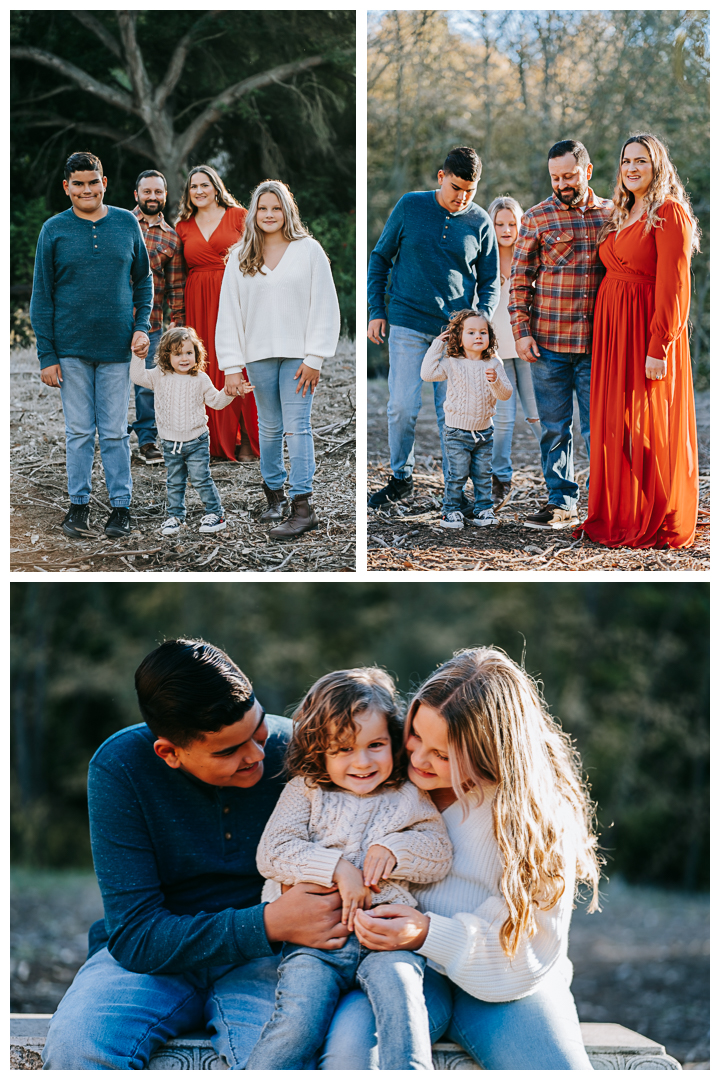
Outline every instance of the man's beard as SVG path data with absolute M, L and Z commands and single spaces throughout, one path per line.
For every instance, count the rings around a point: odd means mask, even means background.
M 138 200 L 138 206 L 142 213 L 148 216 L 154 216 L 162 212 L 165 206 L 166 201 L 164 198 L 162 201 L 156 200 L 148 200 L 144 201 Z M 154 209 L 149 209 L 148 202 L 157 203 L 156 208 Z
M 582 203 L 588 190 L 588 186 L 586 185 L 583 187 L 569 189 L 565 192 L 556 191 L 557 197 L 566 205 L 571 207 L 576 206 Z

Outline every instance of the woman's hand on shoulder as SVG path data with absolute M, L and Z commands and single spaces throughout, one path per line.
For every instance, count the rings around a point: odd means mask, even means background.
M 421 947 L 428 935 L 430 924 L 430 917 L 407 905 L 394 904 L 392 905 L 381 905 L 370 911 L 357 911 L 355 918 L 355 934 L 362 945 L 374 951 L 415 950 Z

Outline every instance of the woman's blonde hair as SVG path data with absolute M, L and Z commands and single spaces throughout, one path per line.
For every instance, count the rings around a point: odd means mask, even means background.
M 183 341 L 190 340 L 193 344 L 196 360 L 194 367 L 187 374 L 194 376 L 206 369 L 207 350 L 193 327 L 175 327 L 164 332 L 159 342 L 155 362 L 156 366 L 167 373 L 174 373 L 170 356 L 179 354 Z
M 299 211 L 293 195 L 286 185 L 276 180 L 265 180 L 259 184 L 253 192 L 242 236 L 238 242 L 229 249 L 226 261 L 235 251 L 239 259 L 240 270 L 243 275 L 252 276 L 259 272 L 263 274 L 264 254 L 264 233 L 257 225 L 257 209 L 260 197 L 269 191 L 279 199 L 284 216 L 283 235 L 287 241 L 292 241 L 302 239 L 311 235 L 300 219 Z
M 589 911 L 598 910 L 598 886 L 601 861 L 594 829 L 594 808 L 581 772 L 580 758 L 559 722 L 550 716 L 536 682 L 501 649 L 489 647 L 463 650 L 441 666 L 421 686 L 411 701 L 406 724 L 407 738 L 421 703 L 440 712 L 447 724 L 451 783 L 466 816 L 471 806 L 484 798 L 483 785 L 498 785 L 493 797 L 494 830 L 503 864 L 501 889 L 510 913 L 500 931 L 501 948 L 512 959 L 524 935 L 533 936 L 537 929 L 534 908 L 552 909 L 575 877 L 593 888 Z M 568 839 L 575 852 L 576 866 L 565 867 L 563 845 Z
M 225 208 L 234 207 L 241 207 L 241 205 L 227 189 L 217 171 L 211 166 L 203 164 L 192 168 L 188 174 L 180 201 L 178 213 L 176 221 L 187 220 L 197 214 L 197 208 L 190 200 L 190 186 L 193 176 L 198 173 L 202 173 L 208 177 L 215 190 L 218 205 Z
M 446 354 L 451 357 L 460 358 L 466 357 L 462 346 L 462 339 L 463 327 L 468 318 L 475 317 L 482 318 L 486 323 L 488 330 L 488 345 L 482 354 L 482 359 L 489 359 L 498 351 L 498 342 L 495 330 L 486 314 L 472 309 L 464 309 L 458 312 L 453 312 L 447 325 L 448 337 L 446 341 Z
M 613 198 L 613 211 L 601 230 L 598 240 L 599 244 L 611 233 L 621 229 L 635 203 L 635 195 L 626 188 L 622 179 L 622 163 L 626 148 L 633 143 L 638 143 L 645 147 L 652 165 L 653 176 L 650 186 L 644 196 L 647 209 L 643 235 L 648 234 L 653 227 L 662 227 L 662 221 L 656 212 L 669 199 L 679 202 L 688 215 L 693 226 L 692 253 L 699 250 L 700 229 L 689 200 L 676 170 L 670 159 L 668 150 L 659 138 L 649 133 L 635 133 L 626 140 L 621 150 Z

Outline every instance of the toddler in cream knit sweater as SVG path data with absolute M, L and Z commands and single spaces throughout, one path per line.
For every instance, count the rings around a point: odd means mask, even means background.
M 402 903 L 417 906 L 409 884 L 439 881 L 452 867 L 452 850 L 442 818 L 429 797 L 406 779 L 401 713 L 392 679 L 378 668 L 364 668 L 330 673 L 313 685 L 293 717 L 295 728 L 285 763 L 291 777 L 262 835 L 257 854 L 258 869 L 267 879 L 262 898 L 270 901 L 280 895 L 280 887 L 305 882 L 338 888 L 342 899 L 342 921 L 352 932 L 355 912 L 375 904 Z M 245 1068 L 250 1069 L 303 1069 L 313 1061 L 324 1040 L 340 994 L 358 984 L 366 993 L 376 1015 L 380 1069 L 433 1069 L 428 1022 L 423 993 L 424 960 L 410 951 L 368 951 L 351 932 L 340 949 L 327 951 L 285 943 L 274 1010 Z
M 492 326 L 485 316 L 469 308 L 452 315 L 447 331 L 434 340 L 423 359 L 421 374 L 423 381 L 449 381 L 444 407 L 445 417 L 443 440 L 445 488 L 440 526 L 460 530 L 466 521 L 462 508 L 462 492 L 468 477 L 473 479 L 474 503 L 469 522 L 477 527 L 497 524 L 493 511 L 491 468 L 492 462 L 492 420 L 497 399 L 508 400 L 512 394 L 512 388 L 497 352 L 497 340 Z

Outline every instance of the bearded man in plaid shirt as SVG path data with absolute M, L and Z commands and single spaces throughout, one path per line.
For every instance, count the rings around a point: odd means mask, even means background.
M 146 170 L 138 176 L 134 195 L 137 204 L 133 212 L 138 219 L 149 257 L 153 281 L 153 305 L 150 323 L 150 346 L 145 361 L 146 368 L 153 368 L 156 350 L 163 330 L 164 302 L 170 306 L 172 319 L 171 326 L 184 326 L 184 299 L 185 267 L 182 255 L 182 243 L 177 233 L 165 220 L 162 212 L 166 204 L 167 184 L 163 174 L 154 170 Z M 146 464 L 159 464 L 164 462 L 163 454 L 156 444 L 157 430 L 155 422 L 154 395 L 152 391 L 135 383 L 136 420 L 128 428 L 129 432 L 134 430 L 138 439 L 138 455 Z
M 532 364 L 533 385 L 542 429 L 541 456 L 548 497 L 547 506 L 526 519 L 525 526 L 552 530 L 578 524 L 576 509 L 579 489 L 574 477 L 572 425 L 574 390 L 578 398 L 581 430 L 590 456 L 589 404 L 594 299 L 605 271 L 597 252 L 599 231 L 612 210 L 612 201 L 598 198 L 589 186 L 593 168 L 584 144 L 570 139 L 556 143 L 549 151 L 548 163 L 553 195 L 524 213 L 512 264 L 509 311 L 519 357 Z

